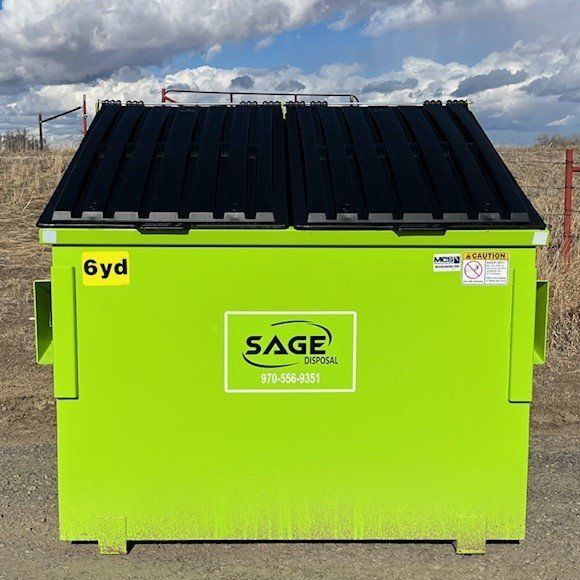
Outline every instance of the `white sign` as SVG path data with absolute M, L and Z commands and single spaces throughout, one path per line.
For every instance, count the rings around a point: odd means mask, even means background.
M 461 254 L 433 254 L 433 272 L 439 272 L 460 271 L 461 267 Z

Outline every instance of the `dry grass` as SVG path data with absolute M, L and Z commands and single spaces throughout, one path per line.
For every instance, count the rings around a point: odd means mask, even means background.
M 49 263 L 49 252 L 37 245 L 38 235 L 35 222 L 72 156 L 72 151 L 63 150 L 54 152 L 18 154 L 0 153 L 0 289 L 1 293 L 0 308 L 0 321 L 13 310 L 11 306 L 30 296 L 30 279 L 24 278 L 23 273 L 30 271 L 33 275 L 46 274 Z
M 50 369 L 34 364 L 31 280 L 47 277 L 50 263 L 50 251 L 38 244 L 35 222 L 72 156 L 72 151 L 58 150 L 41 153 L 14 154 L 0 153 L 0 407 L 12 413 L 17 411 L 30 417 L 48 417 L 44 409 L 52 407 Z M 549 364 L 539 372 L 536 390 L 536 419 L 551 421 L 580 421 L 577 392 L 580 381 L 580 258 L 578 233 L 569 273 L 564 273 L 559 249 L 562 239 L 564 150 L 545 147 L 523 148 L 502 148 L 500 152 L 512 172 L 549 225 L 552 235 L 550 247 L 539 250 L 538 265 L 541 277 L 550 280 L 552 289 Z M 580 204 L 576 199 L 575 211 L 576 233 L 580 228 Z
M 564 151 L 546 147 L 533 147 L 531 148 L 500 148 L 500 153 L 512 172 L 548 225 L 551 233 L 551 241 L 548 248 L 541 249 L 538 253 L 538 268 L 540 277 L 549 280 L 551 285 L 551 320 L 550 349 L 552 357 L 580 357 L 580 245 L 580 201 L 576 195 L 573 211 L 574 239 L 569 272 L 564 272 L 561 250 L 563 235 L 563 196 L 564 174 Z M 580 164 L 580 150 L 576 154 Z
M 574 199 L 573 216 L 573 241 L 570 268 L 565 273 L 561 250 L 563 235 L 563 197 L 565 153 L 563 149 L 549 147 L 501 148 L 500 153 L 513 174 L 546 222 L 551 232 L 550 247 L 539 249 L 538 262 L 539 277 L 550 281 L 550 327 L 548 357 L 548 363 L 537 370 L 535 392 L 537 418 L 545 418 L 545 411 L 551 410 L 548 415 L 555 414 L 561 420 L 580 420 L 580 204 L 577 194 Z M 576 191 L 580 193 L 580 178 L 576 176 Z M 576 158 L 580 164 L 580 150 L 576 149 Z
M 21 442 L 38 441 L 38 434 L 52 433 L 54 421 L 54 402 L 51 390 L 51 367 L 41 367 L 35 363 L 34 341 L 33 303 L 31 290 L 32 280 L 48 278 L 50 263 L 50 250 L 38 244 L 38 234 L 35 224 L 39 215 L 71 157 L 71 151 L 13 154 L 0 153 L 0 440 L 12 440 Z

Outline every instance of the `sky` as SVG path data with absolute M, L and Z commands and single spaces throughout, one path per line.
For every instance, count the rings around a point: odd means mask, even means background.
M 540 133 L 580 133 L 580 31 L 578 27 L 578 0 L 65 0 L 0 0 L 0 133 L 25 127 L 34 132 L 38 112 L 48 115 L 78 106 L 86 93 L 91 115 L 98 99 L 137 100 L 158 104 L 162 86 L 208 90 L 298 91 L 309 92 L 354 92 L 364 103 L 419 103 L 431 99 L 469 99 L 476 115 L 495 143 L 528 144 Z M 56 143 L 81 138 L 78 114 L 45 125 L 47 136 Z M 192 95 L 178 95 L 180 102 L 192 102 Z

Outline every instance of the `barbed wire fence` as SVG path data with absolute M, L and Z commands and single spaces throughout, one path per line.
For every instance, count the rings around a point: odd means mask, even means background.
M 82 96 L 82 104 L 66 111 L 54 113 L 48 116 L 48 117 L 41 112 L 38 113 L 39 150 L 44 150 L 45 144 L 50 143 L 54 146 L 60 144 L 66 141 L 72 146 L 78 145 L 88 129 L 86 95 Z M 50 137 L 50 141 L 45 138 L 46 129 L 50 129 L 54 132 Z M 71 132 L 73 125 L 79 128 L 78 132 L 75 131 Z
M 65 111 L 59 111 L 39 112 L 37 116 L 37 122 L 5 132 L 4 135 L 0 135 L 0 150 L 8 151 L 12 153 L 42 150 L 48 148 L 77 147 L 88 129 L 88 120 L 86 98 L 83 94 L 82 103 L 76 107 Z
M 580 167 L 573 166 L 575 140 L 571 139 L 552 147 L 540 142 L 536 147 L 500 147 L 500 153 L 512 172 L 515 178 L 546 222 L 551 233 L 549 252 L 560 254 L 563 272 L 570 271 L 572 257 L 578 253 L 580 237 L 577 224 L 580 214 L 580 205 L 573 195 L 574 191 L 573 174 L 580 171 Z
M 81 111 L 78 110 L 73 112 L 68 113 L 66 117 L 47 122 L 43 122 L 42 127 L 42 144 L 41 151 L 45 148 L 59 148 L 64 146 L 77 147 L 84 136 L 82 125 L 83 120 Z

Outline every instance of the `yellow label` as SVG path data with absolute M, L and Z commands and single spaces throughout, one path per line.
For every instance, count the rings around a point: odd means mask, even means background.
M 468 252 L 463 252 L 462 257 L 463 261 L 468 260 L 509 260 L 509 253 L 502 251 L 472 251 Z
M 90 286 L 115 286 L 130 285 L 129 253 L 125 251 L 113 251 L 109 252 L 82 252 L 82 277 L 83 285 Z

